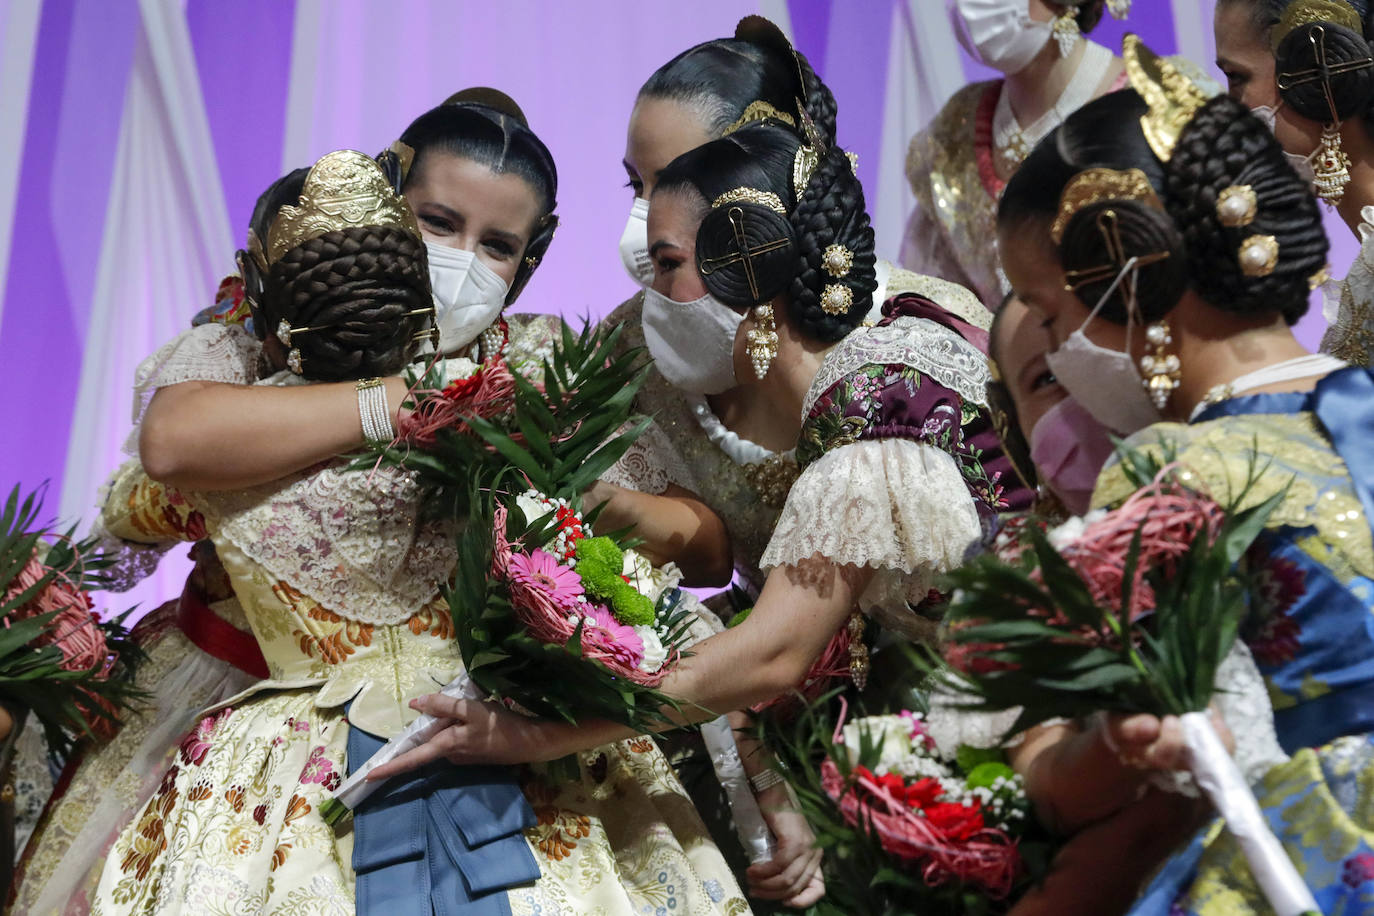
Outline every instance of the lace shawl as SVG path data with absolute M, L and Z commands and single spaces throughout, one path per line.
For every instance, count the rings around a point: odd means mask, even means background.
M 1323 289 L 1325 301 L 1323 311 L 1329 325 L 1322 339 L 1320 350 L 1356 365 L 1374 366 L 1374 207 L 1364 207 L 1361 212 L 1360 236 L 1361 248 L 1344 281 L 1338 285 L 1328 282 Z

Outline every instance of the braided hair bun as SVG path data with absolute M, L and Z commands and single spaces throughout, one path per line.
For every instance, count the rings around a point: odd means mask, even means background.
M 1334 12 L 1329 18 L 1306 21 L 1282 35 L 1275 49 L 1275 66 L 1282 101 L 1303 117 L 1325 123 L 1367 114 L 1374 103 L 1374 64 L 1368 39 L 1370 10 L 1367 0 L 1335 0 L 1337 5 L 1354 13 L 1347 19 L 1337 23 Z M 1323 57 L 1327 78 L 1321 78 Z M 1282 28 L 1285 16 L 1281 13 L 1278 28 Z
M 1113 195 L 1079 208 L 1064 226 L 1057 250 L 1066 273 L 1142 258 L 1135 291 L 1141 319 L 1148 322 L 1165 316 L 1189 287 L 1216 309 L 1244 315 L 1280 314 L 1291 325 L 1308 309 L 1308 280 L 1325 265 L 1328 245 L 1315 200 L 1306 181 L 1296 174 L 1265 124 L 1234 99 L 1221 95 L 1202 105 L 1181 133 L 1168 163 L 1158 160 L 1140 128 L 1148 105 L 1134 90 L 1123 90 L 1089 102 L 1035 148 L 1008 184 L 999 205 L 999 227 L 1014 227 L 1033 219 L 1047 226 L 1056 218 L 1064 188 L 1087 169 L 1138 170 L 1148 181 L 1151 199 L 1142 200 Z M 1248 186 L 1256 201 L 1254 216 L 1242 225 L 1225 225 L 1216 207 L 1224 190 Z M 1272 235 L 1278 251 L 1273 267 L 1262 275 L 1250 275 L 1241 267 L 1240 254 L 1247 240 Z M 1088 308 L 1096 306 L 1116 275 L 1112 272 L 1103 279 L 1080 285 L 1075 292 Z M 1102 316 L 1120 325 L 1129 320 L 1120 290 L 1102 307 Z
M 432 327 L 432 298 L 425 245 L 417 234 L 394 226 L 348 226 L 311 239 L 287 251 L 262 274 L 253 258 L 240 253 L 256 332 L 261 339 L 274 334 L 282 320 L 292 329 L 290 348 L 300 351 L 300 375 L 315 381 L 342 381 L 394 374 L 415 357 L 425 331 Z M 251 223 L 252 234 L 264 240 L 283 205 L 297 205 L 309 171 L 300 168 L 274 183 L 257 201 Z
M 681 155 L 660 173 L 654 195 L 689 188 L 710 204 L 720 202 L 706 211 L 696 238 L 697 265 L 708 291 L 725 304 L 740 309 L 767 302 L 782 292 L 790 298 L 789 312 L 803 334 L 829 343 L 840 339 L 860 323 L 870 309 L 876 284 L 874 240 L 861 186 L 844 151 L 834 147 L 820 156 L 798 198 L 793 182 L 801 141 L 795 132 L 773 121 L 758 122 Z

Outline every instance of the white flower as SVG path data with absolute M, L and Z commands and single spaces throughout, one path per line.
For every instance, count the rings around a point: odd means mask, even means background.
M 1081 537 L 1085 528 L 1105 517 L 1107 511 L 1100 509 L 1092 511 L 1081 517 L 1073 517 L 1048 531 L 1047 536 L 1052 547 L 1057 551 L 1061 551 Z
M 642 594 L 649 595 L 653 587 L 654 581 L 654 569 L 652 563 L 646 558 L 632 549 L 626 549 L 623 554 L 622 576 L 629 580 L 629 584 Z
M 479 368 L 478 364 L 464 357 L 451 357 L 443 360 L 441 364 L 444 380 L 450 384 L 460 380 L 469 378 L 475 374 Z
M 663 665 L 667 658 L 667 651 L 653 627 L 640 625 L 632 628 L 644 643 L 644 656 L 637 668 L 642 671 L 651 674 L 657 672 Z
M 534 490 L 530 490 L 516 496 L 516 504 L 525 519 L 526 523 L 531 523 L 549 513 L 553 508 L 551 500 Z
M 862 718 L 845 725 L 843 732 L 843 742 L 853 763 L 857 762 L 860 751 L 865 741 L 870 746 L 879 747 L 879 758 L 871 770 L 876 774 L 881 775 L 894 770 L 900 772 L 911 764 L 911 759 L 917 756 L 910 738 L 911 726 L 908 720 L 896 714 Z

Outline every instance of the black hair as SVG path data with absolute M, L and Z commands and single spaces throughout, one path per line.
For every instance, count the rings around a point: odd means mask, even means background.
M 1152 202 L 1114 198 L 1080 207 L 1064 226 L 1058 252 L 1065 271 L 1084 270 L 1115 262 L 1106 248 L 1112 222 L 1126 256 L 1167 255 L 1138 269 L 1137 301 L 1143 321 L 1155 321 L 1170 311 L 1188 287 L 1217 309 L 1247 315 L 1280 313 L 1289 324 L 1295 323 L 1308 308 L 1309 279 L 1324 266 L 1329 248 L 1310 185 L 1296 174 L 1265 124 L 1238 102 L 1224 95 L 1207 101 L 1183 129 L 1168 163 L 1159 161 L 1146 140 L 1140 122 L 1148 107 L 1135 90 L 1122 90 L 1091 101 L 1040 142 L 1009 181 L 999 204 L 998 223 L 1003 228 L 1038 220 L 1046 233 L 1056 216 L 1062 191 L 1073 177 L 1089 168 L 1138 169 L 1145 175 L 1163 210 Z M 1216 208 L 1223 189 L 1248 184 L 1258 198 L 1255 218 L 1244 226 L 1223 226 Z M 1276 266 L 1264 276 L 1246 276 L 1237 257 L 1244 241 L 1256 235 L 1273 237 L 1279 246 Z M 1111 275 L 1075 290 L 1089 308 L 1096 305 L 1116 277 Z M 1127 322 L 1125 299 L 1119 289 L 1100 313 L 1118 324 Z
M 523 113 L 510 98 L 495 90 L 480 88 L 461 91 L 442 104 L 422 114 L 408 126 L 399 139 L 413 150 L 414 156 L 405 179 L 405 185 L 412 183 L 423 171 L 427 157 L 436 152 L 449 154 L 484 165 L 497 174 L 514 174 L 523 179 L 534 191 L 539 202 L 539 213 L 507 296 L 507 304 L 515 300 L 542 259 L 553 237 L 558 221 L 555 215 L 558 179 L 555 163 L 547 147 L 529 127 Z
M 1079 4 L 1075 13 L 1075 19 L 1081 32 L 1086 35 L 1096 28 L 1103 18 L 1106 4 L 1106 0 L 1091 0 Z
M 301 376 L 318 381 L 352 380 L 395 374 L 416 355 L 424 331 L 432 326 L 432 298 L 425 245 L 416 233 L 391 226 L 353 226 L 312 238 L 289 250 L 262 275 L 251 257 L 241 252 L 240 260 L 257 336 L 276 335 L 278 323 L 311 330 L 292 333 L 290 347 L 300 351 Z M 251 231 L 265 243 L 269 229 L 282 207 L 298 204 L 309 170 L 299 168 L 273 183 L 257 200 L 250 223 Z
M 781 46 L 783 42 L 731 38 L 707 41 L 686 50 L 658 69 L 641 88 L 639 97 L 673 100 L 697 110 L 708 133 L 717 138 L 741 116 L 750 102 L 763 101 L 794 118 L 798 117 L 797 101 L 800 97 L 826 145 L 835 142 L 837 106 L 831 90 L 821 81 L 803 55 Z
M 1285 35 L 1274 50 L 1276 75 L 1282 100 L 1302 117 L 1323 123 L 1359 117 L 1367 128 L 1374 128 L 1374 66 L 1357 66 L 1374 58 L 1369 38 L 1374 35 L 1374 4 L 1367 0 L 1343 0 L 1357 16 L 1358 26 L 1326 20 L 1305 21 Z M 1273 32 L 1292 0 L 1220 0 L 1229 5 L 1240 5 L 1247 9 L 1258 38 L 1266 44 L 1271 44 Z M 1291 76 L 1317 69 L 1319 48 L 1332 72 L 1329 81 L 1330 98 L 1322 79 L 1302 81 Z
M 741 261 L 702 275 L 709 291 L 727 304 L 739 307 L 766 301 L 784 290 L 790 299 L 789 312 L 804 335 L 824 341 L 838 341 L 859 324 L 870 310 L 876 285 L 874 237 L 860 184 L 844 151 L 833 146 L 821 156 L 798 200 L 793 189 L 794 164 L 801 141 L 795 133 L 774 121 L 755 123 L 679 156 L 661 172 L 655 194 L 691 188 L 709 204 L 733 189 L 747 188 L 775 195 L 786 214 L 779 214 L 767 206 L 746 203 L 737 207 L 746 216 L 742 229 L 750 246 L 786 238 L 786 244 L 753 261 L 752 282 Z M 728 212 L 736 207 L 719 207 L 707 212 L 697 236 L 697 263 L 738 250 Z M 849 270 L 837 279 L 822 267 L 825 250 L 832 245 L 842 246 L 853 255 Z M 821 302 L 825 291 L 830 285 L 849 289 L 850 306 L 838 314 L 826 311 Z M 757 285 L 759 296 L 752 295 L 750 283 Z

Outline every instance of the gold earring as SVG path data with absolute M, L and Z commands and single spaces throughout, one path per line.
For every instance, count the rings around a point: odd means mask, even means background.
M 767 375 L 772 361 L 778 354 L 778 338 L 774 316 L 771 304 L 765 303 L 755 307 L 753 313 L 756 325 L 747 332 L 747 350 L 757 378 L 761 380 Z
M 1146 388 L 1156 408 L 1162 410 L 1173 392 L 1180 384 L 1180 361 L 1176 355 L 1166 351 L 1173 342 L 1167 321 L 1160 320 L 1149 325 L 1146 329 L 1147 342 L 1155 348 L 1155 352 L 1142 357 L 1140 365 Z
M 1067 58 L 1074 49 L 1081 36 L 1081 31 L 1077 21 L 1078 4 L 1065 4 L 1063 10 L 1054 20 L 1052 34 L 1058 45 L 1061 58 Z
M 859 690 L 865 689 L 870 667 L 868 650 L 863 638 L 866 627 L 866 620 L 861 611 L 853 611 L 847 623 L 849 642 L 848 648 L 849 660 L 848 666 L 851 679 Z
M 1325 124 L 1313 166 L 1314 184 L 1316 195 L 1334 207 L 1342 201 L 1346 187 L 1351 179 L 1350 172 L 1351 160 L 1342 148 L 1339 122 Z
M 299 376 L 303 374 L 303 360 L 301 352 L 298 348 L 292 348 L 287 355 L 287 365 L 291 372 Z

